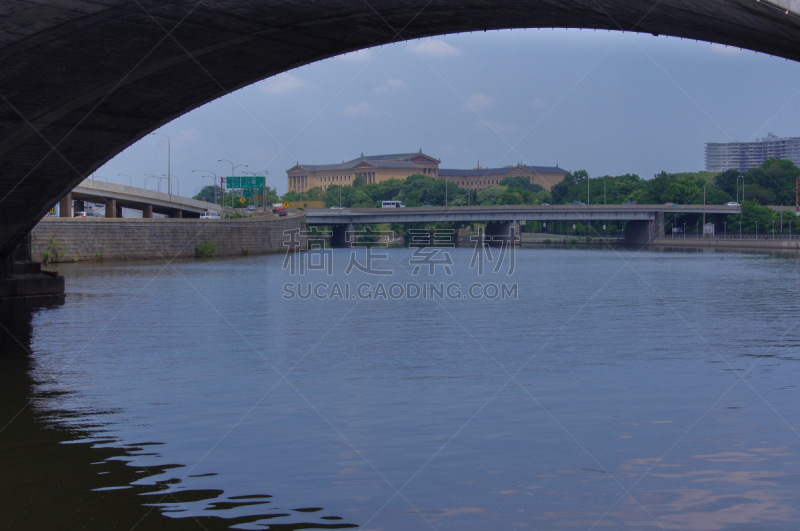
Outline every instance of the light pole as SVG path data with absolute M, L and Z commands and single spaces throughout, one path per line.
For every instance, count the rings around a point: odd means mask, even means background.
M 744 190 L 745 186 L 744 177 L 743 175 L 739 175 L 738 177 L 737 175 L 737 203 L 739 198 L 738 191 L 738 185 L 739 179 L 742 179 L 742 196 L 741 203 L 744 203 Z
M 218 162 L 225 161 L 231 164 L 231 177 L 233 177 L 236 168 L 241 166 L 246 167 L 249 165 L 245 164 L 234 165 L 234 163 L 228 159 L 221 158 L 223 159 L 218 159 Z M 233 200 L 233 194 L 232 197 L 232 208 L 234 207 Z M 223 191 L 223 201 L 224 199 L 224 189 Z
M 128 176 L 129 178 L 129 184 L 132 188 L 132 179 L 130 175 L 124 174 L 119 174 L 117 175 L 122 177 L 124 176 Z
M 446 186 L 445 195 L 445 205 L 447 208 L 448 204 L 448 178 L 449 177 L 445 176 L 445 182 Z
M 756 240 L 758 237 L 758 222 L 756 219 L 755 224 L 755 234 Z
M 157 183 L 157 191 L 161 192 L 160 191 L 160 182 L 163 177 L 164 176 L 160 176 L 153 174 L 146 174 L 146 176 L 145 183 L 147 179 L 148 178 L 152 178 L 156 179 Z
M 685 240 L 686 234 L 686 224 L 684 221 L 683 226 L 683 237 Z
M 171 142 L 169 136 L 162 132 L 157 131 L 150 133 L 151 135 L 160 134 L 166 137 L 168 141 L 168 155 L 167 160 L 168 166 L 167 170 L 168 189 L 168 193 L 171 201 L 171 192 L 170 169 L 171 147 Z
M 724 224 L 724 233 L 726 239 L 727 237 L 727 221 L 725 221 Z
M 217 186 L 216 182 L 217 178 L 217 174 L 214 172 L 207 170 L 202 170 L 196 169 L 190 171 L 195 172 L 203 172 L 210 173 L 213 175 L 214 189 L 214 200 L 215 204 L 218 204 L 217 191 Z M 205 176 L 200 176 L 202 177 L 211 178 L 211 176 L 207 175 L 203 175 Z
M 604 177 L 604 205 L 606 205 L 606 183 L 607 177 L 608 176 Z
M 156 178 L 157 180 L 157 176 L 152 174 L 146 174 L 144 181 L 144 188 L 147 189 L 146 187 L 147 179 L 152 178 Z

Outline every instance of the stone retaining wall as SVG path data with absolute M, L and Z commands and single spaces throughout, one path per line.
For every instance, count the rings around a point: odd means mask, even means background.
M 783 250 L 800 250 L 800 241 L 793 239 L 713 239 L 691 238 L 662 238 L 652 240 L 652 245 L 674 247 L 696 247 L 726 249 L 760 249 Z
M 44 262 L 45 252 L 52 256 L 54 248 L 61 254 L 59 261 L 80 261 L 113 260 L 151 259 L 195 256 L 195 246 L 206 241 L 216 244 L 215 256 L 227 256 L 247 254 L 262 254 L 284 251 L 284 231 L 288 229 L 300 229 L 305 213 L 280 218 L 268 216 L 239 219 L 208 220 L 190 219 L 158 219 L 57 218 L 44 218 L 31 233 L 31 260 Z

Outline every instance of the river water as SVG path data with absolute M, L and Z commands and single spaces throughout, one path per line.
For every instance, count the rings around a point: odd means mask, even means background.
M 800 524 L 800 343 L 797 330 L 800 305 L 800 262 L 796 254 L 662 250 L 523 248 L 513 253 L 464 248 L 437 251 L 394 248 L 325 251 L 302 255 L 203 260 L 58 265 L 68 284 L 64 303 L 32 310 L 28 337 L 3 348 L 30 354 L 3 357 L 0 420 L 0 528 L 195 529 L 298 529 L 357 528 L 374 530 L 619 529 L 797 529 Z

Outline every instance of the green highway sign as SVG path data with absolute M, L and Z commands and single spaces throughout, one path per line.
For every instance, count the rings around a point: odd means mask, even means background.
M 253 177 L 231 176 L 233 177 L 226 177 L 225 185 L 229 189 L 248 189 L 263 188 L 265 185 L 265 177 L 261 176 Z
M 252 198 L 254 194 L 254 190 L 251 188 L 247 188 L 243 189 L 243 197 L 248 198 Z

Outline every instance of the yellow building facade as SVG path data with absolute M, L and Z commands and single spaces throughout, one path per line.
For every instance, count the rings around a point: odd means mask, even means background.
M 404 179 L 412 175 L 419 174 L 441 179 L 445 179 L 467 189 L 483 189 L 500 184 L 501 179 L 511 176 L 521 176 L 529 179 L 531 183 L 540 185 L 547 190 L 562 180 L 568 172 L 558 167 L 530 166 L 521 164 L 499 168 L 484 168 L 478 167 L 468 170 L 439 168 L 440 160 L 425 154 L 421 150 L 417 153 L 408 153 L 370 156 L 364 156 L 339 164 L 312 165 L 299 163 L 287 171 L 288 191 L 305 192 L 314 187 L 319 187 L 324 190 L 332 185 L 351 186 L 358 176 L 363 176 L 366 184 L 382 182 L 391 179 Z

